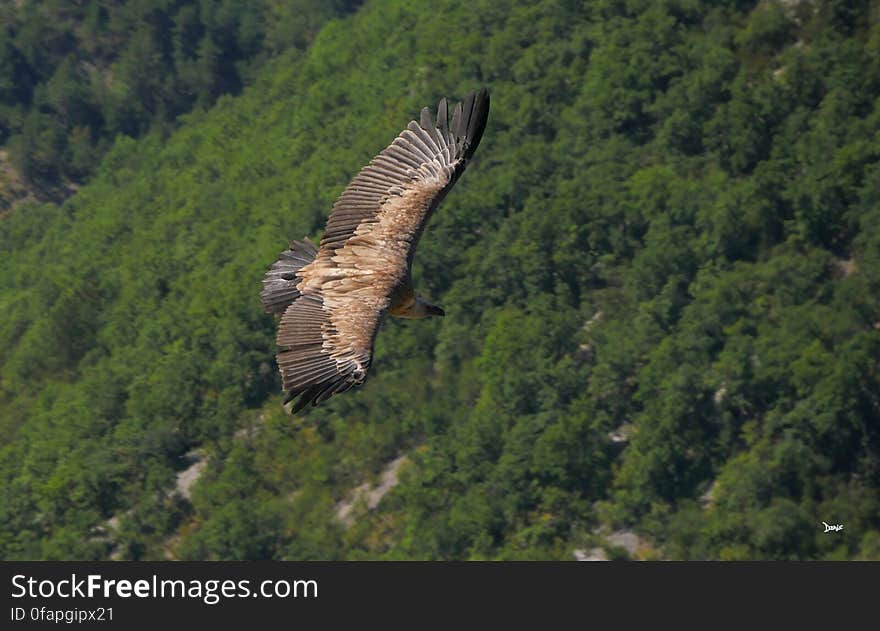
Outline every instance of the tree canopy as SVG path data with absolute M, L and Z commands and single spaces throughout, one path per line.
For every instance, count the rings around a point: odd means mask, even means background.
M 525 1 L 368 1 L 347 16 L 330 19 L 308 4 L 203 2 L 82 2 L 55 21 L 26 21 L 0 35 L 0 133 L 36 162 L 82 178 L 83 185 L 64 203 L 21 203 L 0 219 L 0 550 L 2 558 L 363 559 L 570 559 L 574 549 L 606 546 L 609 531 L 631 529 L 647 541 L 638 558 L 713 559 L 880 559 L 880 6 L 875 2 Z M 489 124 L 473 164 L 430 222 L 415 259 L 416 284 L 447 312 L 443 321 L 385 323 L 367 384 L 298 418 L 284 415 L 273 358 L 275 324 L 259 307 L 260 276 L 290 238 L 319 237 L 333 201 L 354 174 L 423 107 L 485 85 L 493 92 Z M 80 61 L 100 46 L 125 90 L 113 111 L 94 105 Z M 339 503 L 401 455 L 399 482 L 373 510 L 358 501 L 348 523 L 338 518 Z M 274 51 L 230 86 L 198 66 L 248 50 Z M 206 462 L 189 498 L 174 485 L 196 451 Z M 176 35 L 162 55 L 151 48 L 157 23 Z M 85 134 L 84 171 L 75 172 L 76 134 Z M 823 534 L 821 521 L 846 524 L 839 537 Z M 130 17 L 125 29 L 99 26 L 115 15 Z M 79 38 L 72 24 L 115 36 Z M 99 110 L 101 131 L 77 132 Z M 25 2 L 24 15 L 63 4 Z
M 29 0 L 0 6 L 0 146 L 7 145 L 8 159 L 30 186 L 23 190 L 0 179 L 0 209 L 6 208 L 30 191 L 37 199 L 62 199 L 85 181 L 118 135 L 137 137 L 152 129 L 168 134 L 178 116 L 195 108 L 208 108 L 223 94 L 238 94 L 267 59 L 288 50 L 303 51 L 326 20 L 354 9 L 359 2 L 342 0 L 258 0 L 241 3 L 233 0 L 83 0 Z

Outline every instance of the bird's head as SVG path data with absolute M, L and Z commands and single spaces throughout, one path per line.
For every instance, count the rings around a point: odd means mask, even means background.
M 401 313 L 397 313 L 398 317 L 414 319 L 422 319 L 434 316 L 445 316 L 444 310 L 438 306 L 429 303 L 419 294 L 416 299 L 406 311 Z
M 443 318 L 445 315 L 445 311 L 440 307 L 432 304 L 426 301 L 423 296 L 419 294 L 414 305 L 415 310 L 418 315 L 415 317 L 425 318 L 438 316 Z
M 446 312 L 438 306 L 429 304 L 426 307 L 427 317 L 435 316 L 444 317 Z

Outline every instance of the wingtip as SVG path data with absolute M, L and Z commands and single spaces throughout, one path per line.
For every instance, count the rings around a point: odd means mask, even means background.
M 472 156 L 479 144 L 487 123 L 490 104 L 489 88 L 485 86 L 479 89 L 469 92 L 463 99 L 456 104 L 449 127 L 452 145 L 458 145 L 455 149 L 455 154 L 467 160 Z M 441 101 L 441 106 L 445 104 L 445 99 Z M 438 118 L 441 107 L 438 105 Z
M 479 144 L 487 124 L 490 105 L 489 88 L 485 86 L 471 93 L 466 97 L 465 102 L 471 105 L 469 114 L 467 117 L 467 126 L 465 132 L 467 142 L 466 155 L 468 158 L 472 156 Z

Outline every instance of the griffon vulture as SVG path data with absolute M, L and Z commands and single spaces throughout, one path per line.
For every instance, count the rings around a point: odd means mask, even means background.
M 486 125 L 489 108 L 489 94 L 485 88 L 469 95 L 455 107 L 450 122 L 446 98 L 439 102 L 435 121 L 428 108 L 422 109 L 419 121 L 411 121 L 392 143 L 359 172 L 335 202 L 318 249 L 309 240 L 293 241 L 266 273 L 260 298 L 266 311 L 282 315 L 276 341 L 280 351 L 276 357 L 286 395 L 284 405 L 298 397 L 292 408 L 293 413 L 364 383 L 370 365 L 374 340 L 384 317 L 421 318 L 445 315 L 442 309 L 425 301 L 414 289 L 411 278 L 411 266 L 418 241 L 430 216 L 463 172 L 478 145 Z

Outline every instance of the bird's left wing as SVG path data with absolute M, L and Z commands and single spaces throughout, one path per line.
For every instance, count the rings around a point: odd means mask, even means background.
M 335 203 L 322 238 L 320 256 L 328 257 L 347 245 L 351 238 L 391 229 L 400 238 L 411 234 L 417 238 L 430 214 L 461 175 L 478 146 L 487 122 L 489 107 L 489 91 L 484 88 L 467 95 L 455 108 L 450 123 L 446 98 L 438 103 L 436 122 L 427 107 L 422 109 L 419 121 L 412 120 L 396 139 L 360 171 Z M 409 241 L 413 249 L 416 241 Z

